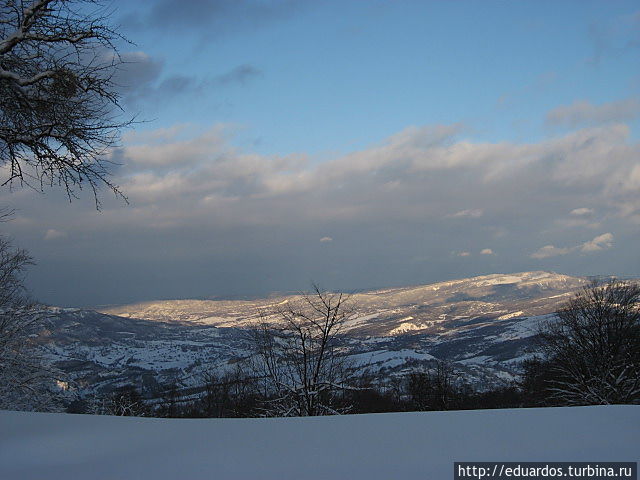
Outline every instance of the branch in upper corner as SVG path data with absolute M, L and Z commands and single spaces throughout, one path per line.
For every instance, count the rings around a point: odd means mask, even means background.
M 100 0 L 38 0 L 29 4 L 10 0 L 0 0 L 0 170 L 0 184 L 11 187 L 30 187 L 41 191 L 48 187 L 61 187 L 70 199 L 77 198 L 78 191 L 88 187 L 95 199 L 96 207 L 100 208 L 99 189 L 105 187 L 126 201 L 126 197 L 111 179 L 112 167 L 111 152 L 118 144 L 122 131 L 134 123 L 134 118 L 123 118 L 118 87 L 113 79 L 121 62 L 116 43 L 125 39 L 108 25 L 110 13 Z

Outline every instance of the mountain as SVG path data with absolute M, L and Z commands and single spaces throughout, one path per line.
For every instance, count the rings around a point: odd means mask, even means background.
M 376 290 L 352 294 L 351 301 L 360 315 L 345 327 L 350 335 L 392 336 L 408 332 L 436 333 L 448 330 L 452 323 L 457 325 L 466 319 L 472 319 L 483 316 L 499 319 L 546 314 L 552 312 L 575 292 L 588 283 L 586 279 L 542 271 L 504 275 L 496 274 L 443 282 L 427 285 Z M 149 302 L 98 309 L 102 313 L 125 317 L 167 322 L 180 322 L 192 324 L 244 328 L 252 326 L 260 319 L 260 311 L 265 311 L 277 304 L 294 300 L 297 296 L 292 295 L 250 301 L 186 300 L 172 300 Z
M 517 376 L 519 362 L 531 355 L 531 342 L 539 322 L 545 320 L 577 291 L 588 283 L 588 279 L 537 271 L 502 275 L 496 274 L 419 286 L 386 289 L 355 293 L 349 298 L 357 313 L 344 328 L 344 344 L 356 365 L 362 369 L 387 376 L 401 374 L 413 368 L 432 365 L 438 359 L 450 360 L 467 380 L 482 389 L 506 382 Z M 199 385 L 205 372 L 211 370 L 223 372 L 251 353 L 249 329 L 260 319 L 260 313 L 280 303 L 294 301 L 296 295 L 254 300 L 182 300 L 150 302 L 105 308 L 99 311 L 50 308 L 47 327 L 37 339 L 46 355 L 84 391 L 107 391 L 130 382 L 152 392 L 173 381 L 185 388 Z

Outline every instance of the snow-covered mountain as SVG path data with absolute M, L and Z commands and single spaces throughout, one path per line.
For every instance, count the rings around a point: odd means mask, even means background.
M 587 283 L 587 279 L 546 272 L 525 272 L 506 275 L 490 275 L 419 286 L 370 291 L 352 294 L 351 301 L 358 311 L 344 329 L 344 344 L 354 360 L 362 369 L 395 376 L 416 367 L 430 365 L 438 358 L 452 361 L 465 378 L 480 388 L 487 387 L 512 379 L 517 374 L 519 362 L 530 355 L 531 340 L 538 324 Z M 184 388 L 201 384 L 203 373 L 210 370 L 225 371 L 250 353 L 249 329 L 260 319 L 260 313 L 279 303 L 295 300 L 295 295 L 249 301 L 183 300 L 150 302 L 102 309 L 98 311 L 52 308 L 47 328 L 38 338 L 46 355 L 65 371 L 81 389 L 105 391 L 129 382 L 151 390 L 175 380 Z
M 542 271 L 503 275 L 497 274 L 450 281 L 427 285 L 376 290 L 353 294 L 350 300 L 360 314 L 345 327 L 351 335 L 392 336 L 408 332 L 419 332 L 432 333 L 449 329 L 450 323 L 481 316 L 504 319 L 513 317 L 545 314 L 553 311 L 578 289 L 587 283 L 586 279 Z M 99 309 L 102 313 L 126 317 L 167 322 L 187 322 L 193 324 L 245 328 L 257 323 L 261 311 L 267 311 L 276 304 L 294 300 L 296 295 L 247 301 L 191 300 L 172 300 L 149 302 Z

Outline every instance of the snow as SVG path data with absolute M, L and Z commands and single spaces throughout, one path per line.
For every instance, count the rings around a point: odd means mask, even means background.
M 514 312 L 502 315 L 498 317 L 497 316 L 497 320 L 505 320 L 522 316 L 524 316 L 524 312 L 522 311 L 516 311 L 518 312 Z
M 403 365 L 406 361 L 411 359 L 420 360 L 435 360 L 435 357 L 426 353 L 421 353 L 408 349 L 403 349 L 399 350 L 380 350 L 351 355 L 349 356 L 349 360 L 361 367 L 368 367 L 374 365 L 380 368 L 384 367 L 391 368 Z
M 409 332 L 410 331 L 414 331 L 419 330 L 427 326 L 423 324 L 417 325 L 413 323 L 409 322 L 403 322 L 397 327 L 389 331 L 387 335 L 393 336 Z M 414 319 L 412 317 L 408 317 L 402 320 Z
M 597 406 L 590 407 L 384 414 L 286 419 L 151 419 L 0 411 L 0 478 L 15 479 L 149 479 L 297 479 L 441 479 L 453 478 L 453 461 L 639 461 L 640 406 Z
M 484 355 L 480 355 L 482 356 L 475 356 L 468 358 L 460 360 L 457 362 L 459 363 L 467 365 L 468 364 L 476 364 L 480 365 L 487 364 L 491 359 L 492 361 L 492 357 Z
M 381 310 L 370 314 L 358 316 L 357 317 L 346 320 L 343 326 L 345 332 L 352 328 L 361 325 L 365 324 L 371 320 L 375 319 L 386 312 L 385 310 Z
M 520 282 L 524 279 L 521 275 L 515 276 L 517 275 L 493 275 L 491 276 L 487 276 L 486 280 L 480 280 L 476 283 L 483 286 L 488 285 L 492 285 L 515 284 Z
M 544 315 L 525 318 L 519 320 L 507 327 L 507 329 L 496 338 L 501 341 L 525 338 L 535 335 L 538 330 L 540 323 L 545 321 L 554 317 L 552 313 L 551 315 Z

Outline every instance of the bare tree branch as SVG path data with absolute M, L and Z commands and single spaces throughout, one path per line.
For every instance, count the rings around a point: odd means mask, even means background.
M 543 350 L 547 358 L 546 365 L 549 371 L 548 388 L 552 395 L 563 404 L 574 405 L 628 403 L 640 403 L 640 283 L 612 280 L 603 284 L 595 282 L 577 295 L 556 313 L 556 318 L 542 325 L 540 334 Z
M 0 0 L 0 166 L 4 178 L 0 181 L 2 185 L 26 186 L 40 190 L 54 186 L 62 187 L 71 200 L 85 186 L 89 187 L 99 208 L 98 189 L 105 186 L 126 201 L 120 189 L 110 181 L 110 149 L 117 145 L 122 130 L 131 124 L 133 120 L 121 120 L 122 112 L 119 102 L 119 94 L 112 77 L 121 62 L 115 43 L 123 38 L 108 25 L 109 13 L 100 0 L 36 0 L 32 2 L 13 0 Z
M 265 413 L 275 416 L 313 416 L 339 413 L 345 408 L 336 406 L 336 395 L 350 388 L 351 375 L 344 351 L 340 347 L 338 334 L 342 325 L 354 315 L 354 309 L 344 301 L 348 298 L 343 294 L 326 292 L 314 284 L 312 293 L 303 293 L 298 301 L 292 301 L 280 305 L 272 312 L 262 312 L 263 320 L 254 330 L 253 341 L 257 357 L 254 367 L 265 383 L 268 400 Z M 278 324 L 269 323 L 266 318 L 276 316 Z

